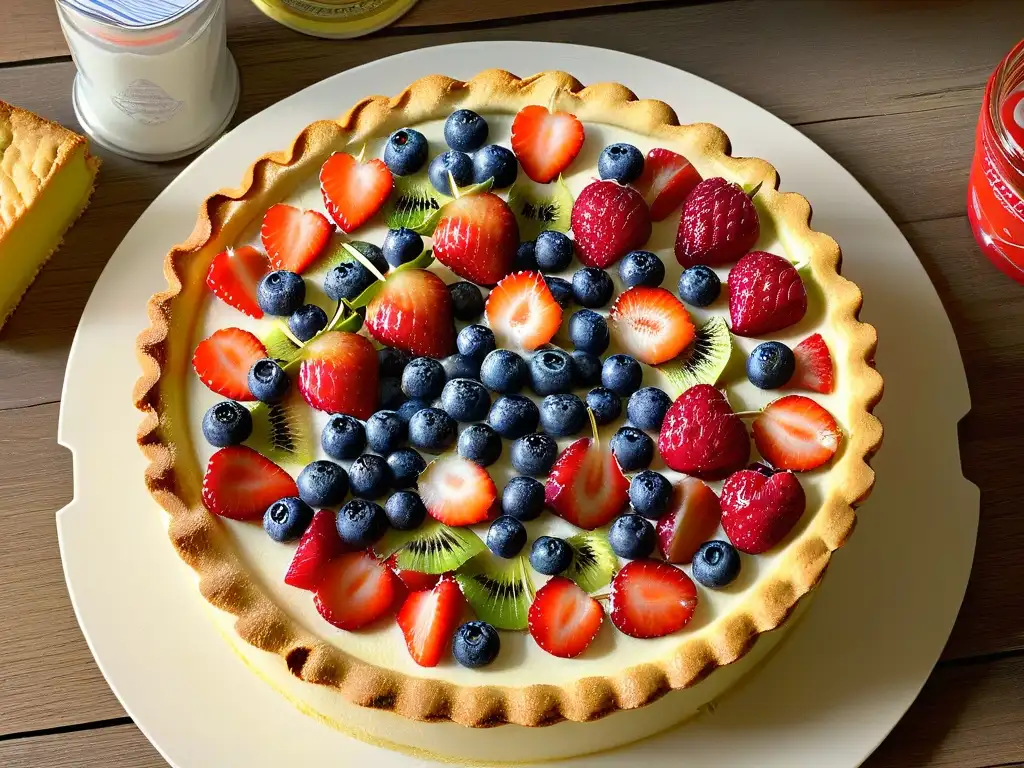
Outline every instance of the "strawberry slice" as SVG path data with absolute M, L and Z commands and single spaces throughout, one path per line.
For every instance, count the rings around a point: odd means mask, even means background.
M 290 565 L 284 579 L 285 583 L 301 589 L 314 590 L 321 577 L 324 566 L 331 560 L 350 550 L 337 533 L 335 512 L 321 509 L 316 511 L 309 526 L 300 539 Z
M 363 162 L 351 155 L 344 153 L 334 153 L 322 166 L 319 177 L 322 194 L 328 214 L 345 233 L 351 233 L 369 220 L 382 208 L 393 188 L 393 176 L 382 160 L 376 158 Z
M 258 319 L 262 318 L 264 314 L 256 299 L 258 283 L 270 270 L 270 263 L 266 256 L 252 246 L 245 246 L 235 249 L 229 248 L 215 256 L 211 264 L 206 281 L 208 286 L 216 296 L 229 305 L 249 316 Z
M 333 331 L 320 334 L 305 347 L 305 356 L 299 368 L 298 386 L 302 396 L 311 407 L 324 412 L 346 414 L 365 420 L 377 409 L 379 376 L 377 351 L 369 340 L 357 334 L 339 331 Z
M 393 605 L 395 590 L 395 578 L 389 569 L 369 552 L 359 551 L 340 555 L 324 566 L 321 577 L 315 589 L 314 603 L 319 613 L 332 625 L 345 630 L 354 630 L 369 624 L 384 615 Z
M 412 592 L 405 600 L 397 615 L 397 622 L 403 633 L 410 655 L 417 664 L 424 667 L 433 667 L 439 663 L 453 634 L 459 623 L 466 603 L 458 584 L 450 577 L 439 581 L 432 589 Z
M 433 253 L 440 262 L 464 279 L 483 285 L 494 285 L 512 270 L 519 241 L 518 225 L 513 212 L 505 201 L 492 192 L 465 195 L 445 205 L 433 235 Z
M 261 241 L 275 270 L 286 270 L 301 274 L 318 258 L 325 248 L 334 229 L 330 221 L 321 213 L 311 210 L 304 211 L 291 205 L 277 204 L 267 210 L 261 228 Z
M 552 578 L 537 592 L 528 614 L 528 624 L 530 633 L 541 648 L 556 657 L 573 658 L 583 653 L 597 634 L 603 622 L 604 614 L 602 606 L 571 580 L 557 576 Z
M 485 520 L 497 497 L 497 491 L 493 481 L 485 469 L 474 462 L 453 453 L 441 456 L 430 463 L 418 478 L 418 491 L 429 514 L 440 522 L 452 526 L 472 525 Z
M 821 335 L 816 333 L 803 340 L 793 350 L 796 364 L 794 373 L 785 388 L 806 389 L 825 394 L 831 393 L 834 388 L 834 365 L 827 345 Z
M 695 327 L 686 308 L 672 293 L 663 288 L 637 285 L 620 294 L 609 314 L 610 325 L 619 342 L 626 351 L 642 362 L 652 365 L 657 365 L 672 359 L 682 353 L 695 337 Z
M 439 574 L 427 574 L 399 568 L 397 564 L 397 554 L 393 554 L 384 562 L 397 577 L 407 592 L 413 592 L 432 589 L 442 576 Z
M 608 523 L 627 504 L 629 483 L 610 450 L 591 438 L 582 438 L 572 443 L 560 454 L 549 474 L 545 489 L 545 503 L 565 520 L 581 528 L 592 530 Z
M 610 181 L 595 181 L 583 189 L 573 205 L 571 216 L 571 226 L 574 236 L 579 259 L 585 266 L 605 268 L 616 262 L 628 252 L 642 248 L 650 237 L 652 232 L 650 212 L 642 196 L 635 189 Z
M 198 345 L 194 353 L 192 362 L 195 372 L 207 387 L 218 394 L 236 401 L 252 401 L 256 399 L 249 390 L 248 373 L 254 363 L 268 356 L 263 344 L 253 333 L 237 328 L 225 328 L 216 331 Z
M 405 350 L 415 355 L 437 358 L 444 358 L 455 351 L 454 310 L 451 294 L 443 281 L 434 273 L 418 269 L 408 269 L 391 273 L 367 306 L 366 327 L 370 335 L 384 345 Z
M 772 402 L 753 420 L 752 429 L 756 446 L 762 457 L 778 469 L 798 471 L 812 470 L 830 461 L 840 446 L 842 434 L 833 416 L 823 407 L 809 398 L 801 395 L 788 395 Z
M 549 342 L 558 331 L 562 321 L 563 310 L 555 299 L 542 275 L 538 272 L 519 272 L 500 281 L 487 298 L 485 312 L 490 327 L 497 337 L 500 345 L 514 347 L 532 351 Z
M 733 545 L 741 551 L 750 554 L 760 554 L 772 548 L 784 539 L 803 515 L 806 505 L 805 493 L 797 477 L 792 472 L 778 472 L 766 476 L 763 472 L 751 469 L 744 469 L 730 475 L 723 484 L 721 502 L 723 511 L 722 526 Z
M 516 116 L 511 127 L 511 147 L 524 170 L 531 180 L 541 183 L 547 183 L 553 180 L 568 167 L 579 153 L 584 141 L 585 133 L 582 123 L 569 112 L 550 112 L 545 106 L 531 105 L 523 108 Z
M 298 496 L 298 490 L 295 482 L 289 474 L 254 450 L 245 446 L 231 446 L 217 451 L 210 458 L 203 481 L 202 496 L 204 503 L 210 512 L 233 520 L 261 520 L 268 507 L 282 498 Z
M 635 185 L 644 197 L 649 206 L 652 221 L 662 221 L 682 205 L 688 195 L 701 182 L 701 177 L 692 164 L 683 156 L 662 148 L 653 148 L 647 154 L 642 175 L 637 181 Z
M 720 503 L 716 494 L 705 482 L 693 477 L 685 477 L 674 487 L 673 506 L 658 522 L 656 528 L 661 552 L 666 561 L 673 563 L 689 563 L 702 543 L 712 538 L 720 522 L 722 514 Z
M 661 637 L 678 631 L 689 623 L 698 603 L 697 590 L 692 580 L 681 570 L 665 563 L 649 560 L 636 560 L 630 562 L 619 571 L 611 585 L 611 619 L 614 625 L 626 635 L 637 638 L 650 638 Z

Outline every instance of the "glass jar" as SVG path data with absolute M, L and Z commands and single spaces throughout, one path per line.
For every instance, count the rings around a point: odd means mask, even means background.
M 968 215 L 974 235 L 984 253 L 999 269 L 1019 282 L 1024 283 L 1024 41 L 1021 41 L 1004 59 L 990 77 L 985 90 L 977 129 L 975 153 L 968 186 Z

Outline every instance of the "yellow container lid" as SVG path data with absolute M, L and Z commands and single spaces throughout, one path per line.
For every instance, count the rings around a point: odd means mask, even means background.
M 353 38 L 369 34 L 394 22 L 410 9 L 418 0 L 253 0 L 254 5 L 270 18 L 292 29 L 309 35 L 327 38 Z

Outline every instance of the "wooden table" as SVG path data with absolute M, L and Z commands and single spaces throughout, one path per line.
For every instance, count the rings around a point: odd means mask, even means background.
M 236 123 L 326 76 L 393 53 L 449 42 L 510 39 L 568 41 L 623 50 L 686 69 L 751 99 L 796 126 L 851 170 L 877 198 L 906 235 L 934 282 L 955 326 L 975 405 L 960 430 L 964 471 L 982 490 L 981 525 L 972 581 L 950 642 L 918 701 L 872 758 L 869 766 L 1024 766 L 1024 477 L 1020 456 L 1024 434 L 1024 289 L 1001 276 L 978 254 L 965 215 L 965 187 L 983 84 L 996 63 L 1024 33 L 1019 4 L 1008 2 L 783 2 L 739 0 L 701 4 L 599 0 L 517 0 L 515 4 L 469 0 L 425 0 L 396 26 L 363 41 L 333 42 L 303 37 L 267 21 L 245 0 L 230 0 L 229 43 L 242 71 L 243 92 Z M 95 199 L 0 336 L 0 675 L 0 766 L 26 768 L 94 766 L 144 768 L 165 764 L 123 711 L 103 680 L 75 622 L 61 570 L 53 514 L 72 498 L 71 458 L 54 440 L 66 357 L 85 302 L 108 258 L 136 218 L 187 162 L 149 166 L 99 151 L 105 162 Z M 51 4 L 42 0 L 4 0 L 4 21 L 0 28 L 0 97 L 77 129 L 69 96 L 74 70 Z

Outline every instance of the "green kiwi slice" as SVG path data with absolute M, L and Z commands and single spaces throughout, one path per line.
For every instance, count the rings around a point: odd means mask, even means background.
M 528 574 L 526 557 L 522 555 L 509 560 L 503 560 L 485 552 L 478 555 L 461 567 L 455 576 L 465 596 L 479 619 L 488 622 L 498 629 L 515 630 L 527 630 L 529 608 L 534 596 L 533 584 Z
M 605 533 L 600 531 L 589 531 L 576 534 L 566 540 L 573 549 L 574 557 L 572 563 L 562 575 L 573 581 L 586 592 L 593 593 L 608 585 L 617 570 L 618 560 L 607 540 Z
M 657 367 L 668 379 L 675 391 L 671 394 L 678 396 L 690 388 L 699 384 L 715 384 L 726 368 L 732 352 L 732 341 L 730 331 L 723 317 L 714 316 L 698 329 L 694 340 L 680 356 Z
M 410 531 L 399 531 L 391 528 L 375 547 L 377 554 L 385 558 L 397 553 L 396 563 L 399 568 L 429 574 L 439 574 L 455 570 L 486 548 L 478 535 L 467 529 L 450 527 L 434 520 L 428 520 L 420 528 Z
M 262 336 L 261 340 L 267 351 L 267 357 L 277 360 L 283 364 L 287 364 L 296 358 L 299 354 L 301 347 L 297 345 L 283 323 L 275 322 L 267 332 Z
M 395 177 L 395 187 L 386 205 L 384 213 L 387 225 L 390 229 L 409 228 L 422 235 L 432 235 L 441 214 L 441 207 L 452 199 L 441 194 L 433 187 L 425 175 Z
M 257 403 L 252 408 L 253 431 L 246 444 L 276 464 L 283 465 L 291 464 L 304 466 L 314 459 L 311 422 L 308 408 L 295 388 L 278 404 Z
M 563 178 L 560 175 L 556 182 L 544 185 L 537 184 L 527 179 L 520 179 L 510 189 L 507 201 L 517 219 L 521 241 L 534 240 L 541 231 L 554 230 L 561 232 L 568 232 L 571 224 L 571 213 L 574 199 Z

